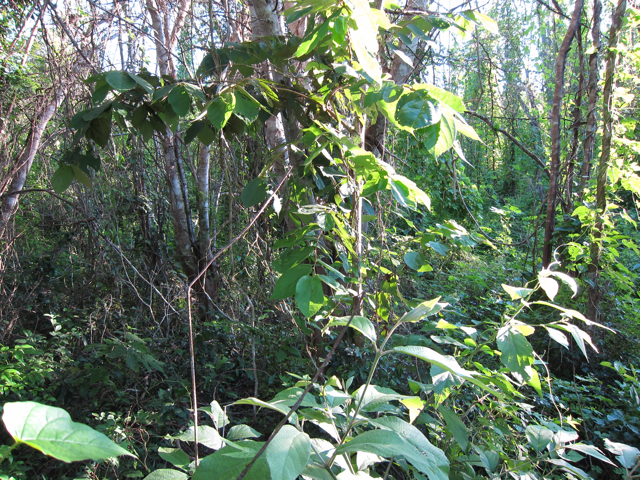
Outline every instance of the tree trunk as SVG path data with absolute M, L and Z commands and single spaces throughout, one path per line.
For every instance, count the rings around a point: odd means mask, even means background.
M 45 107 L 33 122 L 24 147 L 22 151 L 16 159 L 14 169 L 10 183 L 6 193 L 8 194 L 2 202 L 0 217 L 0 240 L 4 237 L 10 219 L 17 210 L 20 190 L 24 187 L 25 182 L 39 148 L 41 140 L 48 123 L 59 106 L 62 102 L 65 93 L 62 88 L 54 92 L 54 97 Z
M 591 264 L 588 273 L 591 285 L 589 289 L 588 318 L 598 322 L 598 312 L 599 302 L 602 295 L 598 283 L 598 273 L 602 247 L 601 242 L 604 229 L 604 217 L 606 213 L 606 195 L 607 173 L 609 164 L 613 134 L 612 94 L 614 73 L 617 56 L 616 50 L 618 41 L 618 36 L 626 9 L 626 0 L 620 0 L 613 15 L 609 36 L 608 50 L 606 56 L 605 81 L 603 96 L 603 126 L 602 149 L 598 164 L 596 202 L 596 220 L 591 250 Z
M 600 17 L 602 8 L 602 4 L 600 0 L 594 0 L 594 8 L 592 33 L 594 52 L 590 54 L 589 59 L 588 102 L 588 106 L 586 134 L 583 146 L 584 156 L 581 171 L 578 192 L 578 200 L 582 201 L 586 184 L 590 176 L 590 169 L 593 159 L 596 128 L 596 114 L 598 98 L 598 74 L 599 64 L 598 59 L 601 46 L 600 39 Z
M 550 178 L 547 205 L 547 212 L 545 228 L 545 237 L 543 251 L 543 265 L 546 269 L 553 260 L 553 250 L 552 237 L 555 227 L 555 214 L 559 172 L 560 168 L 561 136 L 560 126 L 562 102 L 564 91 L 564 76 L 567 56 L 581 16 L 584 0 L 576 0 L 573 14 L 562 44 L 558 53 L 551 122 L 552 126 L 551 134 L 552 140 L 552 154 L 550 170 Z

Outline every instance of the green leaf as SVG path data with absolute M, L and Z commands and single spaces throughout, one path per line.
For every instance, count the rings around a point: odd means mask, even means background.
M 443 417 L 449 431 L 452 435 L 463 451 L 467 452 L 468 446 L 468 432 L 466 426 L 454 412 L 443 406 L 439 406 L 438 410 Z
M 549 429 L 545 427 L 536 425 L 531 425 L 526 428 L 526 435 L 530 446 L 538 453 L 542 452 L 553 440 L 554 433 Z
M 414 89 L 426 91 L 432 98 L 448 106 L 458 113 L 465 113 L 466 108 L 461 98 L 450 92 L 430 84 L 419 84 L 411 86 Z
M 634 447 L 624 444 L 610 441 L 609 439 L 605 439 L 604 441 L 606 449 L 613 453 L 618 461 L 625 469 L 629 470 L 634 467 L 640 458 L 640 450 Z
M 512 300 L 521 299 L 525 299 L 535 290 L 531 289 L 522 287 L 515 287 L 504 284 L 502 284 L 502 288 L 509 294 Z
M 448 477 L 440 475 L 435 475 L 434 468 L 432 459 L 427 458 L 420 450 L 403 438 L 396 432 L 387 430 L 374 430 L 365 432 L 357 436 L 350 441 L 340 446 L 336 450 L 336 454 L 341 454 L 355 452 L 363 452 L 372 453 L 387 458 L 405 459 L 415 468 L 422 473 L 429 475 L 431 479 L 443 479 Z M 433 478 L 430 474 L 434 473 Z
M 185 452 L 178 448 L 159 447 L 158 452 L 159 456 L 164 460 L 179 468 L 186 470 L 188 467 L 191 461 L 188 456 Z
M 211 455 L 203 458 L 193 474 L 192 480 L 236 480 L 240 474 L 258 451 L 264 443 L 261 442 L 246 441 L 236 446 L 227 446 Z M 269 466 L 267 462 L 266 455 L 261 455 L 244 478 L 246 480 L 267 480 L 271 478 Z M 243 446 L 241 450 L 237 449 L 239 445 Z
M 375 328 L 371 321 L 368 318 L 360 316 L 354 316 L 349 326 L 353 328 L 361 333 L 375 344 L 377 338 Z M 351 317 L 346 316 L 344 317 L 333 317 L 326 326 L 342 326 L 346 325 Z
M 243 204 L 247 209 L 263 202 L 267 197 L 267 186 L 265 180 L 261 177 L 257 177 L 248 183 L 243 190 L 241 194 L 241 199 Z
M 257 438 L 261 436 L 261 434 L 252 428 L 246 425 L 242 424 L 231 427 L 226 437 L 227 438 L 232 441 L 235 441 L 248 438 Z
M 309 461 L 311 450 L 311 443 L 307 434 L 299 431 L 294 427 L 290 425 L 285 425 L 274 438 L 265 451 L 265 456 L 271 472 L 271 480 L 295 480 L 305 468 Z
M 128 75 L 135 80 L 135 82 L 143 88 L 148 94 L 152 94 L 153 92 L 153 88 L 149 82 L 148 82 L 144 79 L 136 75 L 129 73 Z
M 209 120 L 214 127 L 220 130 L 226 125 L 234 110 L 236 102 L 235 96 L 231 94 L 223 94 L 212 101 L 208 108 L 207 113 Z
M 127 72 L 116 71 L 108 72 L 105 78 L 107 83 L 114 89 L 119 92 L 125 92 L 135 88 L 137 84 L 136 80 L 131 77 Z
M 16 442 L 24 443 L 42 452 L 65 462 L 88 460 L 99 460 L 116 457 L 122 455 L 135 456 L 109 439 L 104 435 L 83 424 L 74 422 L 65 410 L 40 404 L 35 402 L 16 402 L 4 404 L 2 418 L 8 432 Z
M 437 101 L 424 93 L 420 92 L 413 92 L 408 94 L 403 95 L 398 102 L 396 109 L 395 118 L 399 124 L 414 129 L 418 129 L 430 126 L 440 122 L 442 115 L 441 107 Z
M 415 323 L 421 320 L 425 317 L 434 315 L 440 311 L 448 305 L 448 303 L 438 303 L 441 297 L 437 297 L 437 298 L 429 301 L 425 301 L 421 303 L 416 307 L 402 316 L 398 321 L 399 322 Z
M 549 277 L 539 276 L 538 280 L 541 287 L 543 289 L 550 300 L 553 301 L 558 292 L 559 288 L 558 282 Z
M 329 25 L 333 20 L 332 18 L 328 19 L 311 33 L 300 45 L 294 54 L 292 58 L 298 58 L 305 55 L 316 47 L 322 40 L 326 39 L 329 32 Z
M 533 348 L 522 333 L 512 325 L 508 325 L 498 330 L 497 343 L 498 347 L 502 354 L 500 359 L 504 365 L 512 371 L 518 373 L 524 378 L 528 380 L 530 376 L 525 367 L 532 365 L 534 361 Z
M 206 425 L 198 425 L 198 443 L 214 450 L 218 450 L 224 446 L 224 440 L 220 435 L 216 429 Z M 192 425 L 191 427 L 182 433 L 170 438 L 184 441 L 192 442 L 195 440 L 194 429 Z
M 440 122 L 440 126 L 436 143 L 430 151 L 436 159 L 449 150 L 453 146 L 456 136 L 456 128 L 454 118 L 447 112 L 443 112 Z
M 421 452 L 428 467 L 424 469 L 424 473 L 428 476 L 430 480 L 449 480 L 449 461 L 443 451 L 431 444 L 425 436 L 419 429 L 397 417 L 389 416 L 383 416 L 374 420 L 368 422 L 377 427 L 394 431 L 416 448 Z
M 298 265 L 283 274 L 277 281 L 272 294 L 269 300 L 278 300 L 290 297 L 296 294 L 296 286 L 299 279 L 310 274 L 312 266 L 308 264 Z
M 563 447 L 570 449 L 586 454 L 612 465 L 616 465 L 608 459 L 600 449 L 592 445 L 580 444 L 567 444 Z
M 232 113 L 234 113 L 245 121 L 245 123 L 250 124 L 254 122 L 258 117 L 260 107 L 260 103 L 245 91 L 241 89 L 238 89 L 234 91 L 235 97 L 235 106 Z
M 230 422 L 225 412 L 221 407 L 217 401 L 213 400 L 210 405 L 211 410 L 210 415 L 214 424 L 215 428 L 218 429 L 223 428 L 229 424 Z
M 314 315 L 321 309 L 325 302 L 325 298 L 322 289 L 322 281 L 316 276 L 304 276 L 298 280 L 296 285 L 295 296 L 296 303 L 301 312 L 308 318 L 312 317 Z
M 172 89 L 167 98 L 168 103 L 171 105 L 174 111 L 178 116 L 183 117 L 187 115 L 189 111 L 191 104 L 191 98 L 186 89 L 183 85 L 178 85 L 176 88 Z
M 259 399 L 252 397 L 243 399 L 237 401 L 232 405 L 250 405 L 265 408 L 276 411 L 285 415 L 289 412 L 289 408 L 281 402 L 271 403 L 265 402 Z
M 553 328 L 548 327 L 550 326 L 545 326 L 549 334 L 549 335 L 552 339 L 566 348 L 569 349 L 569 343 L 567 338 L 565 334 L 558 330 Z
M 447 255 L 448 248 L 444 245 L 438 242 L 434 241 L 427 242 L 429 243 L 427 244 L 432 248 L 439 254 L 443 256 Z
M 86 133 L 87 138 L 94 140 L 98 145 L 102 147 L 106 147 L 111 133 L 111 117 L 110 115 L 107 117 L 99 117 L 92 120 Z
M 160 469 L 156 470 L 144 478 L 144 480 L 188 480 L 189 477 L 186 473 L 171 469 Z
M 51 179 L 51 183 L 52 187 L 57 194 L 62 194 L 70 186 L 73 181 L 75 177 L 73 167 L 69 165 L 61 165 L 54 173 Z
M 417 252 L 412 251 L 405 254 L 404 259 L 405 262 L 410 268 L 419 272 L 427 272 L 432 271 L 432 267 L 425 263 L 424 259 L 421 254 Z
M 89 176 L 77 166 L 73 164 L 72 168 L 74 173 L 74 176 L 78 182 L 82 183 L 85 187 L 90 188 L 92 188 L 92 182 Z

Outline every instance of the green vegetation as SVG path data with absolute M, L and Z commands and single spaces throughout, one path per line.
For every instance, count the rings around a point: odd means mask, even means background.
M 0 111 L 0 305 L 0 389 L 4 429 L 0 434 L 0 479 L 315 479 L 640 479 L 640 381 L 636 367 L 640 354 L 640 235 L 637 230 L 640 159 L 638 5 L 508 1 L 475 8 L 465 3 L 448 9 L 420 0 L 404 1 L 178 2 L 124 0 L 110 4 L 92 1 L 72 7 L 27 1 L 0 8 Z

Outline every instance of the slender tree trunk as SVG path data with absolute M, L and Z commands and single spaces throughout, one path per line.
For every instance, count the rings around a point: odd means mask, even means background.
M 586 184 L 590 176 L 590 170 L 593 159 L 596 129 L 596 114 L 598 98 L 598 85 L 599 53 L 601 47 L 600 36 L 600 17 L 602 9 L 602 4 L 600 0 L 594 0 L 594 7 L 592 35 L 594 52 L 590 54 L 589 59 L 588 100 L 588 105 L 586 134 L 583 146 L 584 156 L 580 176 L 580 181 L 578 191 L 578 201 L 582 201 Z
M 591 320 L 598 321 L 598 310 L 601 293 L 598 283 L 598 275 L 601 252 L 602 248 L 601 241 L 604 229 L 604 217 L 606 213 L 606 196 L 607 174 L 610 158 L 613 133 L 613 113 L 612 96 L 614 73 L 617 56 L 616 48 L 618 43 L 618 37 L 627 5 L 626 0 L 619 0 L 613 15 L 609 36 L 608 50 L 606 56 L 605 81 L 603 96 L 603 126 L 602 149 L 598 164 L 596 202 L 596 220 L 591 248 L 591 263 L 588 274 L 591 281 L 589 293 L 588 315 Z
M 563 206 L 565 213 L 571 213 L 573 210 L 573 195 L 574 173 L 579 143 L 580 129 L 582 106 L 582 100 L 584 85 L 584 58 L 582 44 L 582 40 L 581 25 L 579 25 L 577 35 L 580 70 L 578 79 L 578 83 L 574 107 L 573 124 L 573 137 L 571 146 L 567 161 L 566 172 L 566 185 L 565 202 Z
M 3 200 L 1 205 L 0 230 L 0 239 L 3 238 L 11 218 L 17 209 L 20 191 L 24 187 L 27 177 L 39 148 L 42 137 L 49 122 L 55 112 L 62 102 L 65 93 L 63 89 L 59 89 L 54 92 L 54 97 L 45 107 L 34 120 L 29 133 L 24 147 L 22 151 L 15 160 L 14 172 L 6 193 L 9 193 Z
M 564 76 L 567 56 L 581 16 L 584 0 L 576 0 L 573 14 L 562 44 L 558 53 L 551 122 L 552 126 L 551 134 L 552 140 L 552 154 L 550 172 L 550 180 L 548 193 L 547 210 L 545 229 L 545 237 L 543 251 L 543 267 L 548 267 L 553 258 L 553 251 L 552 236 L 555 229 L 555 215 L 560 162 L 561 144 L 561 134 L 560 127 L 562 103 L 564 91 Z

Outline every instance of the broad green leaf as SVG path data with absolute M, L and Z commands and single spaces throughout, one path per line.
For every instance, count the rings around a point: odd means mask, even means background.
M 533 367 L 529 366 L 524 369 L 527 371 L 529 378 L 526 382 L 530 387 L 534 388 L 540 397 L 543 398 L 542 386 L 538 372 L 533 368 Z
M 308 276 L 311 272 L 312 266 L 308 264 L 304 264 L 302 265 L 298 265 L 285 272 L 277 281 L 272 294 L 269 300 L 278 300 L 287 298 L 296 295 L 296 286 L 301 277 Z
M 625 469 L 629 470 L 634 467 L 640 458 L 640 450 L 634 447 L 624 444 L 610 441 L 609 439 L 605 439 L 604 441 L 606 449 L 613 453 L 618 461 Z
M 526 428 L 526 435 L 530 446 L 538 453 L 542 452 L 553 440 L 553 431 L 545 427 L 536 425 L 531 425 Z
M 558 459 L 554 459 L 546 459 L 545 461 L 554 465 L 559 466 L 565 471 L 578 477 L 584 480 L 590 480 L 593 478 L 581 469 L 570 463 L 564 460 Z
M 490 388 L 483 382 L 475 378 L 476 372 L 469 371 L 462 368 L 453 357 L 443 355 L 427 347 L 415 346 L 400 346 L 393 348 L 394 351 L 416 357 L 428 362 L 452 373 L 474 384 L 482 389 L 486 390 L 501 399 L 504 399 L 498 392 Z
M 396 109 L 395 118 L 399 124 L 414 129 L 418 129 L 430 126 L 440 122 L 442 115 L 442 109 L 438 102 L 427 94 L 420 92 L 414 92 L 403 95 L 399 100 Z
M 569 349 L 569 343 L 567 338 L 565 334 L 558 330 L 554 328 L 548 327 L 550 326 L 545 326 L 549 334 L 549 335 L 552 339 L 566 348 Z
M 92 187 L 92 182 L 89 176 L 77 166 L 73 164 L 72 168 L 74 173 L 74 176 L 78 182 L 83 184 L 85 187 L 90 188 Z
M 402 316 L 398 321 L 403 322 L 415 323 L 421 320 L 425 317 L 434 315 L 440 311 L 448 305 L 448 303 L 438 303 L 441 297 L 437 297 L 437 298 L 429 301 L 425 301 L 421 303 L 416 307 Z
M 455 122 L 451 114 L 445 111 L 442 115 L 440 122 L 440 127 L 436 143 L 430 151 L 436 159 L 453 147 L 456 136 L 456 129 Z
M 225 445 L 224 440 L 220 435 L 216 429 L 206 425 L 198 425 L 198 443 L 214 450 L 217 450 L 221 448 Z M 195 438 L 193 426 L 182 433 L 171 438 L 183 441 L 193 442 Z
M 448 428 L 453 437 L 459 445 L 462 450 L 466 452 L 468 449 L 468 432 L 466 426 L 454 412 L 443 406 L 439 406 L 438 411 L 443 417 Z
M 236 89 L 234 93 L 235 97 L 235 106 L 232 112 L 241 118 L 248 124 L 253 123 L 258 117 L 260 107 L 260 103 L 245 91 L 241 89 Z
M 455 124 L 457 132 L 465 136 L 474 140 L 482 142 L 482 141 L 473 127 L 470 126 L 461 116 L 455 115 Z
M 577 295 L 578 291 L 578 285 L 575 279 L 565 273 L 553 271 L 548 274 L 554 276 L 559 279 L 565 284 L 569 286 L 573 292 L 572 299 Z
M 188 480 L 189 476 L 185 473 L 177 470 L 169 469 L 160 469 L 154 471 L 143 479 L 146 480 Z
M 192 480 L 236 480 L 240 474 L 262 446 L 262 442 L 247 441 L 236 445 L 242 446 L 242 450 L 232 446 L 227 446 L 202 459 L 199 465 L 192 476 Z M 267 480 L 271 478 L 269 466 L 265 455 L 263 454 L 255 463 L 244 478 L 247 480 Z
M 296 303 L 301 312 L 308 318 L 312 317 L 314 315 L 321 309 L 325 302 L 325 299 L 322 288 L 322 281 L 316 276 L 304 276 L 297 281 L 295 292 L 295 297 Z
M 364 38 L 359 35 L 358 31 L 351 31 L 351 43 L 356 55 L 358 62 L 366 74 L 377 84 L 381 83 L 382 73 L 382 69 L 376 57 L 369 51 L 368 46 L 365 42 Z M 377 39 L 375 43 L 377 46 Z
M 295 480 L 305 468 L 309 460 L 311 451 L 311 444 L 308 435 L 299 431 L 294 427 L 290 425 L 285 425 L 274 438 L 267 448 L 264 454 L 270 468 L 272 480 Z
M 51 183 L 52 187 L 57 194 L 62 194 L 70 186 L 73 181 L 75 177 L 73 168 L 69 165 L 61 165 L 54 173 L 51 179 Z
M 608 459 L 600 449 L 592 445 L 580 444 L 565 444 L 564 448 L 572 449 L 591 456 L 612 465 L 616 465 Z
M 416 85 L 411 85 L 413 89 L 426 91 L 431 97 L 448 106 L 458 113 L 464 113 L 466 109 L 461 98 L 450 92 L 430 84 L 420 84 Z
M 387 430 L 374 430 L 365 432 L 357 436 L 350 441 L 338 447 L 335 451 L 339 454 L 355 452 L 365 452 L 372 453 L 387 458 L 403 458 L 419 471 L 424 474 L 428 475 L 431 480 L 442 480 L 448 478 L 434 472 L 434 462 L 396 432 Z
M 305 39 L 300 45 L 292 57 L 297 58 L 305 55 L 315 48 L 321 41 L 325 39 L 329 33 L 329 25 L 334 20 L 328 19 L 322 24 L 313 31 L 310 36 Z
M 86 132 L 87 138 L 94 140 L 98 145 L 102 147 L 106 147 L 111 133 L 111 128 L 112 126 L 110 113 L 108 116 L 96 118 L 92 120 Z
M 191 104 L 191 98 L 186 89 L 183 85 L 180 85 L 173 89 L 172 89 L 167 98 L 168 103 L 171 105 L 174 111 L 178 116 L 183 117 L 187 115 L 189 111 Z
M 373 425 L 380 428 L 394 431 L 420 451 L 429 465 L 428 471 L 424 472 L 430 480 L 449 480 L 449 461 L 443 451 L 431 444 L 424 434 L 417 428 L 397 417 L 389 416 L 383 416 L 377 419 L 368 421 Z
M 371 321 L 368 318 L 360 316 L 354 316 L 349 325 L 353 328 L 361 333 L 375 344 L 377 338 L 375 328 Z M 347 324 L 350 318 L 348 315 L 344 317 L 333 317 L 326 326 L 343 326 Z
M 539 276 L 538 280 L 541 287 L 545 292 L 548 298 L 553 301 L 558 292 L 559 288 L 558 282 L 551 278 L 547 277 Z
M 159 456 L 164 460 L 179 468 L 186 470 L 188 467 L 191 461 L 187 454 L 182 450 L 178 448 L 159 447 L 158 452 Z
M 290 248 L 286 250 L 277 259 L 272 262 L 272 266 L 275 271 L 279 273 L 284 273 L 292 267 L 311 256 L 315 252 L 315 247 L 311 246 L 299 248 Z
M 137 84 L 136 80 L 131 77 L 127 72 L 113 71 L 108 73 L 105 78 L 107 83 L 114 89 L 119 92 L 125 92 L 135 88 Z
M 391 174 L 389 177 L 389 185 L 396 200 L 405 206 L 414 210 L 417 210 L 417 204 L 421 203 L 429 209 L 431 208 L 430 199 L 426 193 L 422 190 L 411 180 L 401 175 L 395 174 Z
M 362 386 L 353 393 L 356 403 L 361 405 L 363 411 L 368 412 L 373 412 L 388 409 L 390 401 L 398 401 L 412 397 L 399 394 L 392 389 L 373 385 L 371 385 L 366 388 Z
M 521 299 L 525 299 L 535 290 L 531 289 L 522 287 L 515 287 L 504 284 L 502 284 L 502 288 L 509 294 L 512 300 Z
M 447 255 L 448 248 L 444 245 L 438 242 L 434 241 L 427 242 L 429 243 L 427 244 L 432 248 L 439 254 L 443 256 Z
M 210 405 L 211 411 L 210 415 L 214 424 L 215 428 L 219 429 L 227 426 L 230 422 L 225 412 L 222 408 L 217 401 L 213 400 Z
M 243 190 L 241 196 L 242 203 L 247 209 L 263 202 L 267 197 L 267 186 L 265 180 L 261 177 L 257 177 L 248 183 Z
M 16 442 L 24 443 L 42 452 L 65 462 L 88 460 L 99 460 L 116 457 L 122 455 L 135 456 L 109 439 L 104 435 L 83 424 L 74 422 L 65 410 L 28 401 L 24 402 L 6 403 L 3 408 L 3 421 L 8 432 Z
M 234 441 L 243 439 L 248 438 L 257 438 L 261 436 L 261 434 L 252 428 L 246 425 L 242 424 L 240 425 L 236 425 L 230 428 L 229 432 L 226 436 L 229 440 Z
M 153 92 L 153 88 L 149 82 L 139 76 L 129 73 L 128 75 L 135 80 L 135 82 L 143 88 L 148 94 L 152 94 Z
M 412 251 L 405 254 L 404 259 L 405 262 L 410 268 L 419 272 L 428 272 L 433 270 L 431 266 L 425 263 L 424 259 L 420 253 Z
M 236 102 L 235 96 L 230 94 L 223 94 L 212 101 L 207 110 L 207 116 L 212 125 L 220 131 L 227 123 L 235 108 Z
M 289 408 L 285 405 L 281 404 L 272 404 L 258 399 L 253 397 L 242 399 L 237 401 L 232 405 L 249 405 L 261 407 L 276 411 L 285 415 L 289 412 Z
M 534 361 L 533 348 L 522 333 L 512 325 L 508 325 L 498 330 L 497 343 L 498 347 L 502 354 L 500 359 L 504 365 L 512 371 L 516 372 L 527 380 L 530 378 L 529 374 L 526 370 L 526 367 L 532 365 Z

